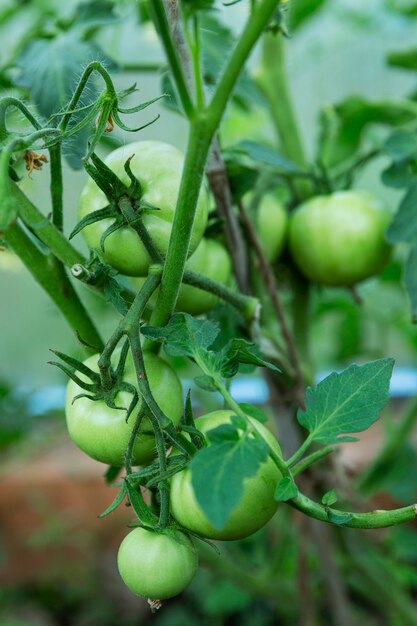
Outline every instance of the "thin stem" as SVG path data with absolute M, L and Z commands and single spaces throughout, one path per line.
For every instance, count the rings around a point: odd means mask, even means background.
M 314 464 L 321 460 L 333 452 L 334 448 L 331 446 L 327 446 L 323 448 L 312 453 L 306 457 L 301 461 L 291 468 L 292 474 L 294 477 L 303 472 L 309 467 Z
M 5 238 L 15 252 L 19 257 L 38 283 L 42 286 L 61 311 L 73 330 L 80 336 L 85 343 L 96 347 L 90 352 L 102 349 L 103 342 L 98 332 L 61 266 L 51 255 L 45 256 L 37 247 L 17 222 L 8 228 L 5 234 Z
M 126 474 L 129 475 L 132 473 L 132 460 L 136 437 L 138 433 L 144 417 L 146 410 L 146 405 L 143 403 L 139 410 L 136 418 L 135 423 L 131 432 L 125 456 L 125 462 Z
M 201 69 L 200 54 L 200 40 L 198 20 L 197 14 L 194 14 L 193 19 L 193 31 L 194 41 L 191 47 L 191 56 L 193 68 L 197 106 L 200 110 L 203 108 L 205 103 L 203 82 Z
M 185 269 L 183 276 L 183 283 L 187 284 L 206 291 L 215 295 L 227 302 L 239 310 L 246 319 L 251 321 L 257 317 L 260 305 L 258 299 L 250 296 L 246 296 L 216 281 L 212 280 L 205 276 Z
M 160 470 L 161 474 L 165 473 L 167 468 L 166 455 L 166 449 L 163 431 L 159 416 L 160 411 L 156 412 L 154 406 L 155 402 L 151 394 L 147 377 L 139 334 L 138 326 L 132 328 L 128 335 L 133 359 L 137 375 L 137 380 L 138 386 L 142 394 L 142 402 L 148 406 L 149 410 L 148 417 L 152 425 L 154 432 Z M 165 528 L 169 519 L 169 499 L 168 484 L 167 480 L 161 480 L 158 486 L 160 497 L 160 508 L 159 527 Z
M 309 435 L 304 441 L 297 451 L 290 457 L 287 461 L 288 466 L 293 466 L 304 454 L 313 441 L 313 439 L 311 435 Z
M 169 25 L 164 7 L 163 0 L 150 0 L 148 3 L 149 10 L 161 39 L 163 45 L 165 49 L 166 54 L 177 89 L 179 97 L 185 113 L 188 118 L 192 118 L 194 113 L 194 106 L 190 96 L 189 92 L 177 51 L 172 39 Z
M 328 523 L 334 523 L 331 518 L 333 514 L 335 516 L 347 517 L 342 525 L 347 527 L 363 529 L 367 529 L 384 528 L 405 523 L 414 520 L 417 515 L 417 505 L 415 504 L 405 507 L 388 511 L 386 510 L 377 510 L 367 513 L 352 513 L 329 508 L 315 502 L 303 494 L 299 493 L 296 497 L 288 501 L 288 504 L 312 518 Z
M 281 332 L 286 346 L 288 355 L 293 371 L 295 386 L 295 393 L 299 405 L 303 406 L 303 395 L 304 383 L 303 376 L 295 344 L 295 339 L 288 324 L 276 281 L 272 268 L 266 257 L 252 222 L 242 202 L 238 203 L 240 213 L 244 227 L 251 245 L 255 252 L 258 259 L 260 272 L 271 301 L 272 305 L 281 328 Z

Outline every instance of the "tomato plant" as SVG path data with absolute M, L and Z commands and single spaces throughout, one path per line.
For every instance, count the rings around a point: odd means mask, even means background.
M 381 201 L 368 192 L 358 191 L 347 191 L 312 198 L 296 209 L 291 218 L 289 234 L 290 248 L 295 261 L 303 273 L 311 280 L 325 285 L 340 286 L 353 285 L 380 272 L 388 263 L 391 249 L 385 235 L 392 216 L 391 210 Z
M 174 475 L 171 484 L 171 509 L 173 517 L 185 528 L 209 539 L 234 540 L 249 536 L 265 525 L 276 511 L 278 504 L 273 498 L 276 485 L 281 477 L 280 472 L 270 457 L 260 465 L 255 475 L 245 478 L 243 485 L 243 494 L 236 508 L 234 508 L 225 526 L 220 529 L 214 528 L 200 508 L 193 490 L 191 469 L 185 469 Z M 219 426 L 232 423 L 233 411 L 219 410 L 200 417 L 196 422 L 196 426 L 201 433 L 206 434 Z M 264 437 L 277 453 L 282 454 L 279 445 L 272 433 L 265 428 L 262 424 L 252 420 L 256 425 L 256 429 Z M 239 431 L 239 437 L 252 437 L 255 435 Z
M 402 273 L 413 316 L 417 320 L 416 97 L 376 101 L 352 95 L 321 110 L 315 130 L 316 144 L 300 132 L 285 63 L 286 33 L 297 36 L 297 27 L 326 2 L 262 0 L 246 3 L 237 2 L 144 0 L 134 5 L 138 41 L 158 39 L 166 60 L 148 63 L 139 44 L 128 64 L 99 52 L 98 30 L 120 22 L 129 3 L 81 3 L 72 14 L 50 14 L 13 46 L 3 46 L 12 57 L 0 70 L 0 90 L 7 86 L 19 95 L 0 97 L 0 248 L 17 255 L 62 314 L 75 336 L 68 355 L 56 350 L 57 364 L 69 378 L 66 407 L 68 431 L 75 444 L 92 458 L 109 465 L 104 479 L 118 489 L 102 518 L 124 503 L 130 506 L 134 528 L 119 550 L 119 570 L 131 591 L 156 601 L 180 593 L 192 578 L 198 561 L 191 535 L 222 541 L 249 537 L 271 519 L 271 532 L 250 537 L 235 564 L 232 543 L 217 557 L 199 541 L 206 565 L 274 605 L 273 623 L 332 623 L 345 626 L 357 619 L 414 622 L 416 583 L 408 561 L 397 570 L 398 553 L 409 554 L 409 543 L 377 542 L 352 530 L 388 528 L 415 520 L 415 454 L 410 444 L 417 413 L 415 401 L 385 429 L 387 437 L 371 466 L 350 486 L 336 449 L 375 423 L 389 400 L 394 361 L 387 348 L 399 359 L 416 355 L 416 332 L 404 312 Z M 381 169 L 379 183 L 404 193 L 395 216 L 373 194 L 378 185 L 368 182 L 370 192 L 356 189 L 357 177 L 370 164 Z M 134 85 L 115 88 L 114 67 L 122 69 L 118 81 L 136 72 L 142 82 L 144 70 L 163 84 L 143 103 Z M 86 170 L 77 224 L 67 210 L 67 193 L 73 185 L 67 167 Z M 143 127 L 155 137 L 178 128 L 167 115 L 181 116 L 177 139 L 187 138 L 185 154 L 164 140 L 141 140 Z M 31 186 L 50 167 L 50 211 L 43 192 L 41 209 Z M 373 495 L 396 484 L 388 510 L 374 506 Z M 415 50 L 388 58 L 406 68 L 415 67 Z M 225 22 L 244 6 L 246 21 L 240 33 Z M 315 591 L 325 585 L 327 598 L 338 598 L 342 608 L 318 601 Z M 82 232 L 90 256 L 81 253 L 71 239 Z M 371 333 L 385 339 L 374 346 L 365 345 Z M 0 13 L 0 25 L 14 13 L 14 7 Z M 391 342 L 389 320 L 402 341 Z M 248 60 L 258 43 L 257 69 Z M 133 128 L 125 121 L 137 114 L 141 125 Z M 161 104 L 160 113 L 149 118 L 148 109 Z M 269 562 L 252 567 L 261 554 Z M 364 287 L 359 283 L 372 276 L 376 279 Z M 390 12 L 402 3 L 388 2 Z M 242 402 L 242 386 L 250 399 Z M 377 276 L 388 265 L 382 281 Z
M 132 400 L 132 394 L 125 390 L 120 391 L 114 398 L 114 406 L 108 406 L 104 399 L 92 400 L 88 395 L 78 396 L 86 393 L 84 389 L 71 379 L 67 387 L 66 410 L 67 427 L 71 438 L 78 447 L 95 460 L 120 467 L 124 464 L 124 459 L 132 428 L 130 420 L 126 421 L 126 413 Z M 162 410 L 168 415 L 174 424 L 178 424 L 182 413 L 182 391 L 181 384 L 174 370 L 161 358 L 153 354 L 147 354 L 144 360 L 150 388 Z M 149 420 L 145 419 L 136 438 L 132 458 L 133 464 L 147 464 L 156 456 L 155 440 Z M 123 381 L 137 388 L 136 372 L 129 354 L 123 374 Z M 98 355 L 92 355 L 83 364 L 94 372 L 98 372 Z M 86 383 L 88 378 L 79 371 L 79 378 Z
M 110 153 L 104 162 L 126 186 L 131 182 L 125 168 L 126 161 L 131 157 L 130 166 L 133 175 L 139 182 L 138 195 L 143 206 L 143 223 L 159 252 L 164 255 L 168 247 L 181 178 L 184 156 L 178 149 L 169 144 L 157 141 L 139 141 L 119 148 Z M 150 260 L 147 250 L 139 237 L 128 225 L 122 225 L 103 239 L 106 232 L 113 223 L 111 218 L 105 218 L 85 227 L 82 232 L 90 249 L 102 250 L 107 262 L 122 273 L 131 276 L 146 276 Z M 83 189 L 79 201 L 79 218 L 83 219 L 95 212 L 103 209 L 109 204 L 109 200 L 91 177 Z M 194 225 L 190 239 L 190 254 L 195 250 L 204 232 L 207 221 L 207 193 L 203 185 L 198 202 Z
M 152 599 L 160 600 L 170 598 L 180 593 L 190 582 L 196 572 L 198 561 L 197 552 L 190 538 L 180 531 L 168 530 L 157 532 L 142 528 L 135 528 L 124 539 L 119 548 L 117 558 L 118 568 L 123 581 L 131 591 L 137 595 Z

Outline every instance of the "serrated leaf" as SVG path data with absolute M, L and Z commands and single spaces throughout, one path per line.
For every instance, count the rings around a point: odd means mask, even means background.
M 226 378 L 233 376 L 237 371 L 239 364 L 247 364 L 262 367 L 266 367 L 274 371 L 279 372 L 280 370 L 273 364 L 264 359 L 256 345 L 242 338 L 234 338 L 226 345 L 222 352 L 224 356 L 224 362 L 221 369 L 222 375 Z
M 190 464 L 193 488 L 199 505 L 212 525 L 219 530 L 225 526 L 234 509 L 238 504 L 243 493 L 243 482 L 246 477 L 254 476 L 257 472 L 260 464 L 268 458 L 268 446 L 263 440 L 246 437 L 242 437 L 237 440 L 229 440 L 213 443 L 196 453 Z
M 188 314 L 179 313 L 174 315 L 166 326 L 161 328 L 147 327 L 142 327 L 140 332 L 150 339 L 162 341 L 167 354 L 174 356 L 184 356 L 193 357 L 197 352 L 204 351 L 213 343 L 219 333 L 219 328 L 217 324 L 208 320 L 197 319 Z
M 332 489 L 324 494 L 321 501 L 323 505 L 330 507 L 331 506 L 337 502 L 338 498 L 335 489 Z
M 399 208 L 394 218 L 387 231 L 387 238 L 389 242 L 394 243 L 405 241 L 412 241 L 417 239 L 417 181 L 408 189 L 400 204 Z
M 125 485 L 124 483 L 123 485 L 116 496 L 113 501 L 107 509 L 97 517 L 102 518 L 108 515 L 112 512 L 117 508 L 118 508 L 125 498 L 127 494 L 127 493 Z
M 246 403 L 239 403 L 239 405 L 246 414 L 253 418 L 262 423 L 266 423 L 268 421 L 268 417 L 259 407 Z
M 305 397 L 306 411 L 298 410 L 297 417 L 299 423 L 310 432 L 310 438 L 324 444 L 331 444 L 357 440 L 346 434 L 360 432 L 366 429 L 378 419 L 380 411 L 388 401 L 390 380 L 394 363 L 394 359 L 381 359 L 359 366 L 355 364 L 338 374 L 334 372 L 318 384 L 316 390 L 310 387 L 306 389 Z
M 288 476 L 281 479 L 277 485 L 275 492 L 274 497 L 276 501 L 287 501 L 297 496 L 299 491 L 297 486 L 294 481 L 291 477 Z

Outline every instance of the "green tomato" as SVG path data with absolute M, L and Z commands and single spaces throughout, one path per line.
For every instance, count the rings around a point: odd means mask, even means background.
M 136 595 L 156 600 L 161 600 L 173 597 L 185 589 L 191 581 L 196 571 L 198 563 L 197 552 L 191 539 L 181 531 L 170 529 L 158 532 L 139 527 L 131 531 L 124 539 L 119 547 L 117 561 L 120 575 L 127 587 Z
M 288 222 L 288 217 L 287 212 L 282 202 L 273 194 L 267 194 L 262 197 L 257 210 L 256 221 L 257 233 L 268 261 L 272 263 L 278 258 L 283 248 L 286 239 Z
M 229 282 L 231 274 L 231 261 L 228 253 L 222 244 L 212 239 L 203 238 L 200 242 L 196 250 L 188 260 L 185 268 L 225 285 Z M 193 315 L 199 315 L 208 311 L 215 307 L 219 300 L 217 296 L 203 290 L 187 285 L 182 285 L 180 289 L 178 299 L 176 305 L 176 310 L 192 314 Z M 144 283 L 144 279 L 140 278 L 131 278 L 132 283 L 136 289 L 140 289 Z M 151 298 L 150 305 L 154 306 L 156 299 L 156 294 Z
M 165 256 L 167 250 L 173 222 L 184 162 L 184 155 L 172 145 L 157 141 L 140 141 L 123 146 L 110 153 L 105 161 L 123 183 L 128 185 L 130 180 L 124 169 L 125 162 L 133 155 L 130 164 L 131 170 L 142 186 L 143 193 L 142 200 L 160 209 L 146 212 L 143 218 L 143 222 L 160 253 Z M 147 276 L 150 258 L 137 233 L 131 228 L 126 226 L 117 230 L 105 239 L 104 248 L 104 257 L 107 262 L 123 274 L 131 276 Z M 107 197 L 90 177 L 81 193 L 79 201 L 79 219 L 108 205 Z M 207 193 L 204 186 L 200 193 L 190 243 L 189 254 L 194 251 L 203 235 L 207 223 L 208 205 Z M 100 237 L 112 223 L 113 219 L 104 219 L 84 228 L 82 232 L 88 245 L 92 249 L 100 250 Z
M 318 196 L 309 200 L 296 209 L 291 217 L 289 235 L 290 248 L 295 262 L 303 273 L 312 281 L 329 286 L 350 286 L 379 273 L 388 262 L 391 249 L 385 238 L 385 232 L 392 217 L 391 211 L 381 202 L 369 193 L 362 191 L 342 191 L 326 196 Z
M 191 480 L 191 471 L 187 468 L 174 475 L 171 481 L 170 499 L 172 516 L 184 527 L 189 530 L 209 539 L 232 540 L 246 537 L 263 527 L 276 512 L 278 504 L 274 499 L 275 488 L 282 476 L 272 459 L 269 456 L 267 460 L 261 464 L 255 476 L 245 478 L 243 484 L 243 494 L 240 501 L 233 511 L 224 528 L 220 530 L 213 527 L 201 509 L 196 499 Z M 220 425 L 230 423 L 234 412 L 227 410 L 218 410 L 196 419 L 196 426 L 202 433 L 206 433 Z M 248 418 L 253 422 L 277 454 L 281 455 L 280 447 L 274 435 L 258 421 Z
M 136 414 L 141 404 L 140 393 L 138 403 L 126 424 L 126 411 L 110 408 L 101 400 L 94 401 L 84 397 L 73 400 L 76 395 L 86 392 L 71 379 L 67 386 L 66 403 L 66 421 L 70 436 L 78 447 L 95 460 L 112 465 L 122 466 Z M 145 353 L 144 360 L 151 391 L 162 410 L 176 425 L 180 422 L 183 409 L 182 386 L 174 370 L 161 358 L 151 353 Z M 149 421 L 146 417 L 143 421 L 136 439 L 132 459 L 134 465 L 143 465 L 149 463 L 156 455 L 155 441 Z M 124 373 L 123 380 L 137 386 L 136 374 L 131 355 L 129 352 Z M 127 409 L 132 399 L 132 394 L 122 391 L 116 395 L 115 404 Z M 88 358 L 85 363 L 91 370 L 98 371 L 98 354 Z M 89 382 L 84 375 L 78 372 L 78 377 Z M 113 355 L 117 359 L 118 353 Z

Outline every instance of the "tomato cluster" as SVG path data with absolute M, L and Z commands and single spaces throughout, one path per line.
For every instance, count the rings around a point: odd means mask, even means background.
M 310 280 L 323 285 L 350 286 L 379 272 L 389 260 L 390 247 L 383 237 L 392 213 L 367 192 L 346 191 L 309 199 L 288 215 L 281 201 L 271 192 L 261 198 L 254 217 L 254 224 L 266 257 L 273 264 L 286 244 L 299 270 Z M 242 497 L 222 529 L 215 528 L 202 510 L 195 495 L 189 466 L 181 469 L 170 480 L 170 507 L 173 523 L 162 529 L 137 527 L 126 536 L 119 549 L 118 566 L 122 579 L 133 592 L 144 597 L 163 599 L 180 593 L 191 581 L 197 566 L 197 553 L 189 533 L 216 540 L 233 540 L 246 537 L 264 526 L 278 508 L 273 494 L 282 475 L 270 456 L 259 467 L 255 475 L 244 479 Z M 131 172 L 140 183 L 140 200 L 145 208 L 141 219 L 162 258 L 167 251 L 183 167 L 183 155 L 175 148 L 162 142 L 142 141 L 120 148 L 109 155 L 105 163 L 125 185 L 131 182 L 125 166 L 128 158 Z M 84 393 L 81 385 L 87 381 L 86 371 L 98 372 L 98 354 L 86 360 L 77 377 L 68 384 L 66 410 L 68 431 L 76 445 L 95 460 L 122 468 L 132 429 L 131 420 L 126 421 L 126 412 L 132 400 L 131 392 L 119 390 L 112 404 Z M 150 258 L 137 233 L 127 223 L 102 239 L 110 224 L 107 218 L 85 226 L 83 232 L 88 245 L 104 254 L 105 260 L 121 273 L 131 277 L 132 284 L 140 290 L 148 273 Z M 231 263 L 229 255 L 222 243 L 204 236 L 207 221 L 208 195 L 203 187 L 200 196 L 185 269 L 227 286 L 231 280 Z M 162 412 L 179 428 L 183 412 L 182 387 L 176 373 L 163 359 L 152 353 L 144 353 L 144 363 L 151 392 Z M 190 285 L 182 284 L 176 306 L 177 310 L 196 315 L 204 314 L 218 304 L 218 296 Z M 145 417 L 136 436 L 130 460 L 133 465 L 148 465 L 156 459 L 155 437 L 149 420 Z M 80 196 L 79 211 L 80 219 L 104 207 L 109 200 L 93 180 L 89 180 Z M 200 417 L 195 426 L 204 435 L 219 426 L 232 423 L 233 411 L 219 410 Z M 137 410 L 143 405 L 130 352 L 124 365 L 122 382 L 134 389 L 138 397 Z M 281 456 L 279 443 L 268 429 L 256 421 L 256 429 L 274 452 Z M 154 308 L 157 296 L 155 292 L 148 304 Z M 115 351 L 112 357 L 114 366 L 121 351 Z

